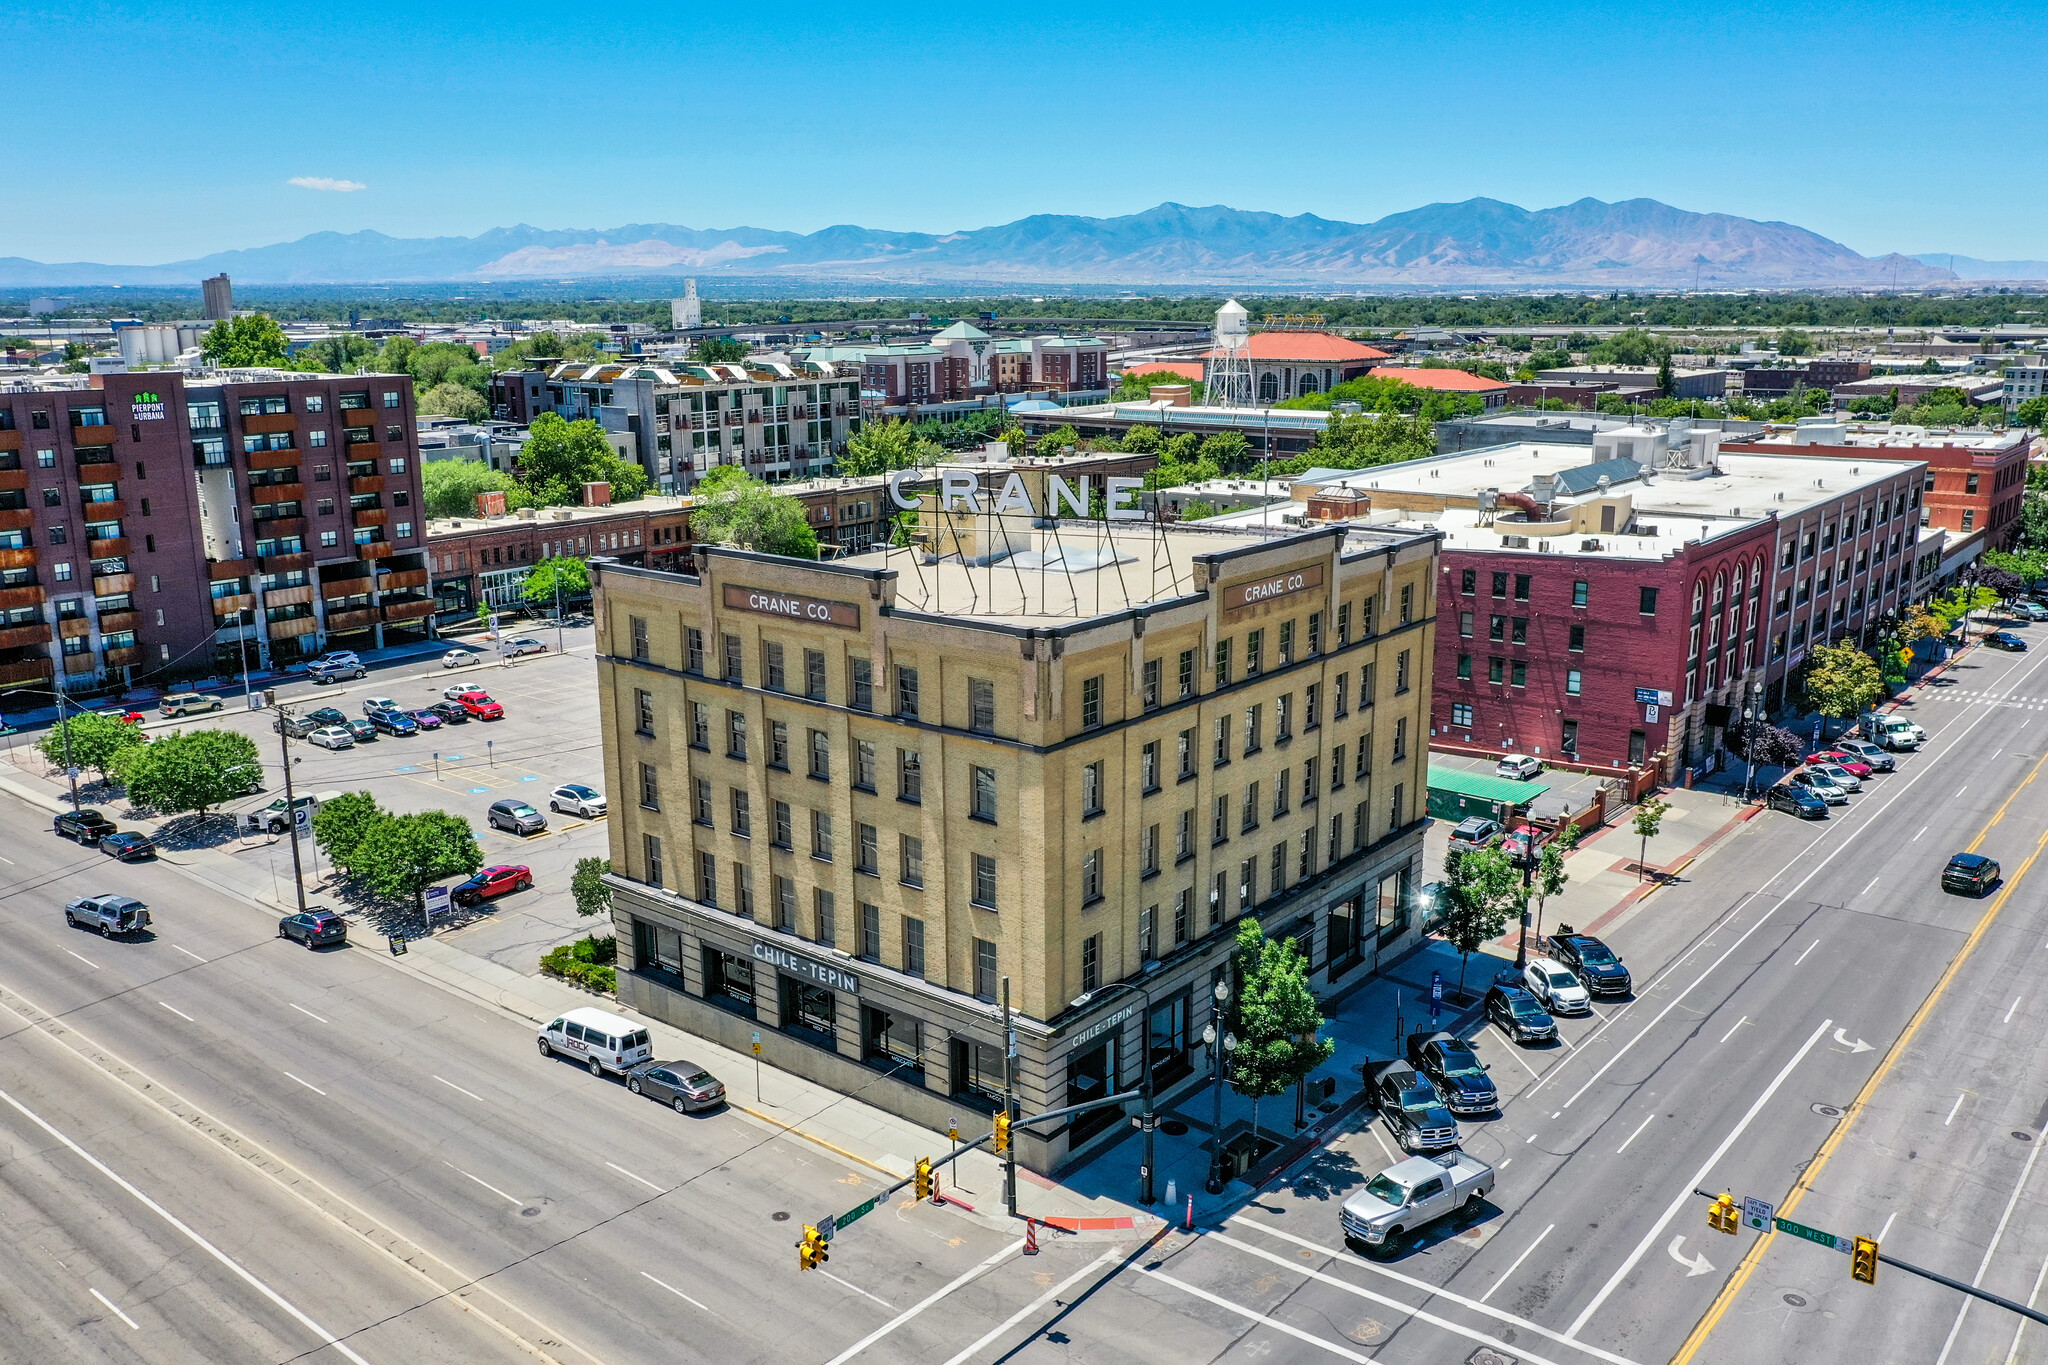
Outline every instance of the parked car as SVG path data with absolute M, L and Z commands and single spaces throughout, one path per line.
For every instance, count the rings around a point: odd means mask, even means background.
M 366 717 L 378 711 L 394 711 L 402 709 L 396 699 L 386 696 L 374 696 L 364 700 L 361 707 L 363 713 Z
M 325 726 L 315 730 L 307 737 L 310 743 L 331 750 L 339 750 L 353 747 L 354 743 L 353 736 L 345 723 L 340 725 Z
M 418 733 L 420 727 L 405 711 L 394 709 L 380 709 L 368 713 L 367 720 L 381 732 L 398 736 L 410 736 Z
M 1456 1146 L 1460 1140 L 1456 1121 L 1432 1084 L 1405 1061 L 1397 1060 L 1364 1066 L 1369 1099 L 1402 1149 L 1412 1152 L 1437 1151 Z
M 1489 1069 L 1465 1040 L 1447 1032 L 1417 1033 L 1407 1035 L 1407 1060 L 1433 1083 L 1453 1115 L 1487 1113 L 1496 1110 L 1499 1104 L 1498 1092 L 1487 1073 Z
M 1824 775 L 1845 791 L 1852 793 L 1859 792 L 1862 788 L 1862 778 L 1841 765 L 1825 761 L 1815 761 L 1810 758 L 1808 764 L 1808 770 Z
M 1519 986 L 1502 983 L 1490 987 L 1483 1002 L 1485 1019 L 1517 1043 L 1553 1041 L 1558 1036 L 1554 1019 L 1528 991 Z
M 1549 831 L 1523 824 L 1507 835 L 1501 843 L 1502 851 L 1519 866 L 1521 862 L 1539 852 L 1544 844 L 1553 837 Z
M 471 717 L 480 720 L 503 719 L 504 711 L 502 705 L 483 692 L 473 690 L 464 692 L 456 699 Z
M 470 718 L 468 711 L 457 701 L 439 701 L 427 708 L 440 718 L 444 724 L 465 724 Z
M 223 709 L 224 701 L 217 695 L 194 693 L 173 693 L 164 697 L 159 705 L 159 712 L 163 717 L 170 718 L 205 712 L 217 712 Z
M 359 679 L 366 676 L 366 671 L 360 662 L 349 663 L 317 661 L 307 667 L 307 675 L 311 681 L 322 684 L 330 684 L 344 680 Z
M 144 903 L 132 897 L 118 894 L 105 893 L 73 900 L 65 906 L 65 917 L 68 926 L 96 929 L 106 938 L 137 932 L 151 925 L 151 918 Z
M 1496 775 L 1503 778 L 1523 780 L 1530 780 L 1541 774 L 1544 770 L 1541 762 L 1532 756 L 1511 754 L 1501 758 L 1497 764 Z
M 605 815 L 607 811 L 607 799 L 603 793 L 587 785 L 571 783 L 558 787 L 550 793 L 549 810 L 559 813 L 570 813 L 587 819 Z
M 1447 907 L 1448 885 L 1440 881 L 1423 883 L 1416 894 L 1415 907 L 1421 926 L 1425 931 L 1441 917 Z
M 1915 724 L 1901 717 L 1873 715 L 1865 719 L 1861 726 L 1863 732 L 1869 739 L 1885 749 L 1896 752 L 1916 750 L 1925 739 L 1924 731 Z
M 2048 620 L 2048 607 L 2039 602 L 2023 600 L 2012 604 L 2011 613 L 2030 622 L 2037 622 Z
M 690 1061 L 641 1062 L 627 1073 L 627 1087 L 630 1092 L 669 1104 L 680 1114 L 716 1108 L 725 1102 L 725 1088 L 712 1074 Z
M 1809 755 L 1808 763 L 1824 763 L 1844 770 L 1860 780 L 1871 776 L 1876 769 L 1856 754 L 1845 749 L 1827 749 Z
M 122 861 L 133 861 L 156 857 L 156 847 L 148 836 L 138 831 L 115 831 L 103 835 L 98 842 L 98 847 L 101 852 Z
M 1791 814 L 1806 819 L 1828 819 L 1827 803 L 1805 786 L 1782 782 L 1771 787 L 1767 793 L 1765 803 L 1768 809 Z
M 344 726 L 350 717 L 334 707 L 322 707 L 308 713 L 280 714 L 273 727 L 294 738 L 306 738 L 321 727 Z
M 303 913 L 284 916 L 278 924 L 278 936 L 301 942 L 309 949 L 346 943 L 347 931 L 346 921 L 338 914 L 324 908 L 314 907 Z
M 1489 846 L 1499 841 L 1503 834 L 1502 826 L 1496 821 L 1482 817 L 1469 817 L 1459 822 L 1450 835 L 1450 848 L 1461 851 L 1472 851 Z
M 1455 1211 L 1478 1212 L 1494 1189 L 1494 1168 L 1460 1150 L 1437 1157 L 1414 1157 L 1386 1168 L 1369 1179 L 1363 1188 L 1346 1199 L 1340 1210 L 1340 1224 L 1347 1243 L 1358 1245 L 1369 1252 L 1397 1248 L 1404 1237 Z
M 1545 951 L 1550 959 L 1570 969 L 1594 996 L 1626 996 L 1632 992 L 1632 977 L 1627 968 L 1605 943 L 1591 935 L 1576 933 L 1568 926 L 1562 926 L 1545 940 Z
M 456 682 L 445 687 L 442 694 L 444 700 L 459 701 L 465 694 L 483 691 L 476 684 L 464 682 Z
M 542 653 L 547 651 L 547 645 L 536 637 L 521 636 L 504 640 L 500 646 L 501 652 L 508 657 L 520 657 L 530 653 Z
M 242 820 L 245 829 L 276 834 L 280 834 L 289 829 L 292 822 L 288 809 L 315 808 L 327 797 L 316 794 L 295 797 L 288 808 L 286 800 L 280 797 L 263 807 L 243 815 Z
M 560 1054 L 580 1060 L 594 1076 L 602 1077 L 606 1070 L 623 1074 L 652 1059 L 649 1031 L 629 1021 L 604 1011 L 588 1007 L 573 1009 L 538 1029 L 537 1039 L 540 1053 L 545 1059 Z
M 1540 956 L 1529 961 L 1523 972 L 1523 984 L 1552 1014 L 1586 1014 L 1591 1012 L 1591 995 L 1575 975 L 1561 964 Z
M 1803 767 L 1789 776 L 1787 781 L 1806 788 L 1830 805 L 1847 803 L 1848 793 L 1824 773 Z
M 486 867 L 451 889 L 451 899 L 456 906 L 472 906 L 508 893 L 529 889 L 532 884 L 530 868 L 522 865 L 496 865 Z
M 2012 632 L 2000 630 L 1984 636 L 1984 643 L 1992 648 L 2013 652 L 2025 652 L 2028 647 L 2026 640 Z
M 306 664 L 307 669 L 324 665 L 333 666 L 360 667 L 361 662 L 357 652 L 349 650 L 336 650 L 327 652 Z
M 84 708 L 91 713 L 131 724 L 139 724 L 147 718 L 141 713 L 122 706 L 117 705 L 105 708 Z
M 444 723 L 441 715 L 430 706 L 406 711 L 402 713 L 414 722 L 418 729 L 424 731 L 438 730 Z
M 446 651 L 442 657 L 441 664 L 444 669 L 454 669 L 475 666 L 482 662 L 482 656 L 471 650 L 458 648 Z
M 357 743 L 374 742 L 378 737 L 378 730 L 369 720 L 360 718 L 350 718 L 343 723 Z
M 1867 740 L 1851 738 L 1838 741 L 1829 752 L 1845 754 L 1868 765 L 1874 772 L 1890 772 L 1896 770 L 1896 759 L 1882 748 Z
M 99 811 L 90 807 L 59 813 L 54 820 L 54 833 L 80 843 L 96 845 L 104 835 L 114 832 L 118 826 Z
M 1994 860 L 1979 854 L 1959 853 L 1951 858 L 1941 874 L 1941 885 L 1944 890 L 1974 896 L 1983 894 L 2000 880 L 2001 872 L 2000 865 Z
M 546 818 L 530 804 L 516 798 L 507 798 L 493 802 L 487 810 L 487 822 L 491 827 L 522 836 L 543 831 L 547 828 Z

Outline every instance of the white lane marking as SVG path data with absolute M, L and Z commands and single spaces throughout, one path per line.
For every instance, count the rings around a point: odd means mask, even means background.
M 369 1365 L 366 1361 L 334 1335 L 139 1189 L 25 1106 L 4 1090 L 0 1090 L 0 1098 L 194 1243 L 355 1365 Z
M 2002 1021 L 2004 1023 L 2009 1023 L 2023 996 L 2018 996 L 2006 1012 Z
M 2030 1176 L 2042 1144 L 2037 1142 L 2030 1146 L 2027 1159 L 1971 1283 L 1972 1287 L 1980 1286 Z M 1960 1331 L 1971 1300 L 1967 1296 L 1961 1305 L 1935 1365 L 1945 1365 L 1955 1340 Z
M 1916 842 L 1927 830 L 1930 826 L 1923 826 L 1910 842 Z
M 1535 1141 L 1538 1134 L 1532 1133 L 1525 1138 L 1525 1145 L 1532 1143 Z
M 67 953 L 85 964 L 90 968 L 94 970 L 99 970 L 98 965 L 71 950 L 65 949 Z
M 133 1330 L 139 1330 L 139 1325 L 107 1297 L 95 1288 L 89 1288 L 89 1292 L 108 1309 L 116 1315 Z
M 2018 1360 L 2020 1342 L 2027 1320 L 2022 1318 L 2016 1329 L 2012 1345 L 2004 1365 L 2015 1365 Z M 2026 1303 L 2027 1307 L 2032 1308 L 2040 1292 L 2044 1279 L 2048 1279 L 2048 1260 L 2044 1260 L 2041 1270 L 2038 1274 Z
M 1872 888 L 1881 880 L 1881 876 L 1874 876 L 1859 895 L 1867 895 Z
M 13 860 L 2 857 L 0 857 L 0 863 L 4 863 L 10 866 L 15 865 Z
M 990 1256 L 855 1343 L 830 1360 L 826 1365 L 842 1365 L 934 1304 L 942 1300 L 959 1288 L 995 1267 L 1000 1261 L 1022 1250 L 1022 1239 L 1005 1245 Z
M 1540 1080 L 1540 1074 L 1523 1058 L 1519 1049 L 1510 1044 L 1507 1049 L 1510 1055 L 1514 1057 L 1534 1079 Z
M 1888 1216 L 1880 1231 L 1880 1235 L 1876 1240 L 1882 1244 L 1898 1214 L 1898 1210 L 1893 1210 Z
M 1719 1042 L 1724 1043 L 1747 1021 L 1746 1015 L 1738 1019 L 1735 1025 L 1730 1028 Z
M 1160 1271 L 1142 1270 L 1148 1277 L 1170 1285 L 1214 1305 L 1360 1365 L 1372 1365 L 1372 1358 L 1314 1336 L 1307 1332 L 1169 1276 Z
M 1635 1140 L 1654 1118 L 1654 1114 L 1645 1117 L 1643 1121 L 1617 1149 L 1616 1154 L 1622 1154 L 1631 1143 Z
M 1956 797 L 1960 797 L 1967 789 L 1967 783 L 1963 786 L 1958 788 L 1957 792 L 1955 794 Z
M 1948 1115 L 1944 1121 L 1944 1126 L 1950 1126 L 1968 1092 L 1960 1092 L 1957 1097 Z
M 1119 1254 L 1119 1249 L 1113 1248 L 1053 1287 L 948 1360 L 944 1365 L 963 1365 L 981 1350 L 1027 1317 L 1043 1309 L 1045 1305 L 1061 1295 L 1081 1279 L 1113 1263 Z
M 1510 1265 L 1496 1280 L 1492 1286 L 1476 1301 L 1483 1304 L 1508 1280 L 1524 1261 L 1548 1235 L 1550 1231 L 1554 1230 L 1555 1224 L 1547 1226 L 1538 1236 Z
M 330 1021 L 294 1003 L 286 1002 L 294 1009 L 324 1024 L 330 1023 Z
M 1628 1359 L 1586 1344 L 1567 1340 L 1565 1336 L 1536 1323 L 1472 1299 L 1392 1271 L 1353 1255 L 1316 1245 L 1236 1214 L 1231 1220 L 1318 1251 L 1347 1265 L 1382 1273 L 1388 1277 L 1491 1318 L 1551 1339 L 1614 1365 L 1634 1365 Z M 1488 1335 L 1329 1274 L 1304 1268 L 1299 1261 L 1291 1261 L 1222 1233 L 1205 1234 L 1248 1253 L 1336 1287 L 1354 1295 L 1407 1313 L 1415 1318 L 1522 1359 L 1555 1365 L 1524 1347 L 1518 1349 Z
M 1801 964 L 1805 959 L 1818 945 L 1821 940 L 1817 939 L 1812 942 L 1807 949 L 1803 951 L 1793 964 L 1795 967 Z
M 659 1193 L 665 1193 L 665 1188 L 641 1177 L 610 1161 L 605 1161 L 607 1166 L 625 1176 Z
M 444 1161 L 444 1164 L 486 1189 L 517 1206 L 524 1207 L 524 1202 L 512 1196 L 474 1175 L 455 1167 Z
M 159 1005 L 188 1022 L 197 1022 L 192 1017 L 173 1007 L 168 1005 L 166 1002 L 158 1001 Z
M 475 1094 L 437 1075 L 433 1075 L 433 1079 L 442 1084 L 463 1094 L 468 1097 L 481 1103 L 484 1102 L 481 1096 Z
M 173 947 L 178 951 L 186 955 L 203 964 L 207 963 L 209 960 L 198 955 L 174 943 Z
M 326 1092 L 312 1085 L 308 1082 L 285 1070 L 284 1075 L 317 1094 L 325 1096 Z
M 702 1303 L 682 1291 L 642 1270 L 643 1276 L 664 1289 L 708 1313 L 712 1311 Z
M 1694 1198 L 1693 1189 L 1703 1187 L 1711 1170 L 1738 1140 L 1797 1066 L 1824 1037 L 1832 1026 L 1832 1019 L 1825 1019 L 1793 1055 L 1692 1177 L 1685 1182 L 1667 1209 L 1600 1290 L 1573 1321 L 1566 1335 L 1575 1339 L 1592 1316 L 1633 1269 L 1687 1202 Z
M 1502 1160 L 1498 1165 L 1497 1170 L 1505 1170 L 1512 1162 L 1513 1158 L 1510 1157 Z
M 893 1311 L 896 1306 L 843 1278 L 832 1273 L 819 1270 L 821 1275 L 872 1300 Z
M 1373 1122 L 1370 1129 L 1381 1146 L 1390 1163 L 1396 1163 L 1403 1158 L 1396 1157 L 1392 1150 L 1388 1145 L 1380 1131 L 1379 1123 Z

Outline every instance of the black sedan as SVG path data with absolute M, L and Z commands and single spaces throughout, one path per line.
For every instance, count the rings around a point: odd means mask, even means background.
M 1992 648 L 2014 652 L 2025 652 L 2028 647 L 2027 643 L 2022 637 L 2007 631 L 1996 631 L 1984 637 L 1984 643 Z
M 1770 788 L 1765 799 L 1768 809 L 1789 813 L 1804 819 L 1825 819 L 1829 817 L 1826 802 L 1805 787 L 1781 783 Z
M 116 824 L 97 809 L 82 808 L 78 810 L 60 813 L 54 820 L 54 832 L 82 844 L 96 844 L 103 836 L 116 832 Z
M 671 1105 L 679 1114 L 712 1109 L 726 1102 L 724 1085 L 706 1071 L 690 1061 L 646 1061 L 631 1069 L 627 1076 L 628 1091 Z
M 1403 1150 L 1413 1153 L 1425 1153 L 1444 1150 L 1459 1145 L 1457 1122 L 1431 1082 L 1404 1061 L 1365 1065 L 1364 1070 L 1369 1099 Z
M 347 922 L 339 915 L 327 910 L 316 908 L 305 913 L 286 916 L 279 921 L 278 936 L 297 940 L 310 949 L 330 945 L 346 944 Z
M 115 831 L 104 835 L 97 841 L 100 851 L 122 861 L 131 861 L 155 857 L 156 851 L 155 845 L 149 837 L 138 831 Z

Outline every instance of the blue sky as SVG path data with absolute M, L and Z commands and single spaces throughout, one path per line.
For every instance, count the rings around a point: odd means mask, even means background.
M 34 209 L 0 215 L 0 255 L 149 264 L 329 230 L 465 236 L 496 226 L 605 227 L 638 221 L 811 230 L 834 223 L 935 231 L 984 226 L 1041 211 L 1112 216 L 1170 200 L 1365 221 L 1430 202 L 1487 195 L 1537 209 L 1583 197 L 1635 197 L 1800 224 L 1865 251 L 1950 251 L 1992 259 L 2048 257 L 2042 80 L 2048 19 L 2037 7 L 1913 7 L 1876 4 L 1229 6 L 1211 4 L 1001 7 L 987 4 L 469 3 L 15 0 L 0 15 L 10 67 L 9 106 L 32 136 L 11 139 L 12 185 Z M 293 179 L 355 182 L 357 191 L 301 187 Z

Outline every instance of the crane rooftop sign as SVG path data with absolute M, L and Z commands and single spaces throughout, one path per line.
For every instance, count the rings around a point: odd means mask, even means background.
M 944 472 L 940 479 L 940 508 L 945 511 L 965 510 L 971 513 L 992 512 L 998 514 L 1021 512 L 1028 516 L 1060 516 L 1064 506 L 1073 517 L 1089 517 L 1091 477 L 1078 475 L 1073 484 L 1058 475 L 1047 476 L 1047 495 L 1050 506 L 1041 510 L 1035 505 L 1020 475 L 1012 472 L 991 502 L 971 472 Z M 1142 478 L 1109 477 L 1104 480 L 1106 516 L 1111 520 L 1142 520 L 1146 514 L 1131 496 L 1144 487 Z M 921 506 L 919 499 L 904 492 L 903 479 L 918 475 L 914 468 L 893 471 L 888 478 L 888 492 L 898 508 L 913 510 Z

